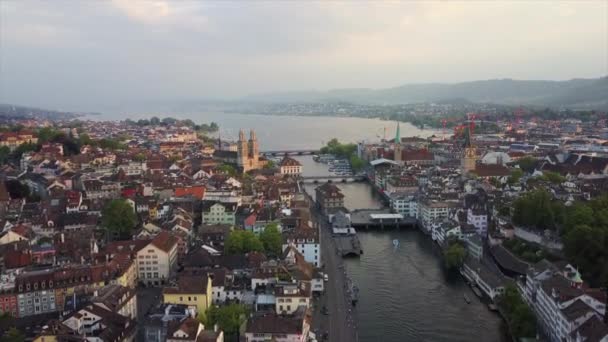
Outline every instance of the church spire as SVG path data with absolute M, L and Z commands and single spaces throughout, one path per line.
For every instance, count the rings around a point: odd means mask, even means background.
M 401 143 L 400 125 L 400 124 L 398 121 L 396 132 L 394 143 L 396 144 Z
M 240 129 L 239 134 L 239 140 L 240 142 L 245 141 L 246 141 L 245 137 L 245 133 L 243 129 Z

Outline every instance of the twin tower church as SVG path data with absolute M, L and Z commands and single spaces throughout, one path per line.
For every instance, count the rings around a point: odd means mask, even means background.
M 221 141 L 218 142 L 218 148 L 214 153 L 214 158 L 223 162 L 235 165 L 243 172 L 259 169 L 264 167 L 268 162 L 265 158 L 260 156 L 259 142 L 258 141 L 254 130 L 250 130 L 249 139 L 246 139 L 245 131 L 241 129 L 239 132 L 239 136 L 235 149 L 233 144 L 227 150 L 223 150 Z

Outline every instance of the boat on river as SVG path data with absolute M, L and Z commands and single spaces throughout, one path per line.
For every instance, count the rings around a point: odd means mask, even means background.
M 473 291 L 478 298 L 482 298 L 483 296 L 483 295 L 478 287 L 474 285 L 471 286 L 471 287 Z
M 392 242 L 395 248 L 399 247 L 399 240 L 397 239 L 393 239 L 393 240 Z

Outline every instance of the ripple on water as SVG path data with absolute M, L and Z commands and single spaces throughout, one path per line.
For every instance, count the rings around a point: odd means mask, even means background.
M 360 289 L 360 300 L 357 308 L 358 316 L 360 341 L 402 342 L 407 341 L 500 341 L 500 318 L 476 300 L 467 305 L 463 299 L 463 293 L 471 290 L 458 278 L 450 278 L 445 275 L 437 252 L 433 250 L 432 244 L 420 232 L 411 230 L 380 232 L 363 232 L 358 235 L 365 253 L 358 259 L 349 259 L 345 261 L 348 273 Z M 395 237 L 400 240 L 400 245 L 396 250 L 391 242 Z M 476 298 L 471 292 L 470 298 Z

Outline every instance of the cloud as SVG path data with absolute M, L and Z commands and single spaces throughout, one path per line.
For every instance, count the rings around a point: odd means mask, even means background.
M 290 90 L 359 87 L 387 87 L 416 82 L 451 82 L 502 77 L 530 79 L 564 79 L 576 77 L 593 77 L 608 74 L 608 1 L 567 2 L 465 1 L 249 2 L 221 2 L 137 0 L 24 2 L 0 1 L 0 102 L 90 106 L 92 110 L 101 103 L 127 101 L 144 101 L 151 98 L 199 98 L 239 96 L 253 93 Z

